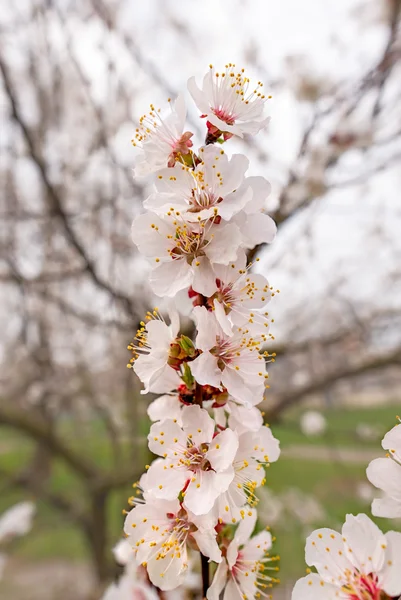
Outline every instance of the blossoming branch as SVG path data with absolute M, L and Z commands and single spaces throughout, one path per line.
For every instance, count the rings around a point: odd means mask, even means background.
M 225 598 L 263 598 L 276 579 L 277 557 L 269 555 L 273 539 L 267 530 L 251 536 L 256 526 L 257 488 L 266 482 L 265 467 L 280 457 L 279 443 L 265 424 L 257 406 L 263 399 L 268 380 L 267 363 L 275 359 L 263 347 L 271 339 L 269 315 L 266 308 L 274 292 L 264 276 L 250 273 L 246 252 L 260 244 L 273 242 L 277 227 L 263 209 L 271 187 L 264 177 L 247 175 L 249 161 L 243 154 L 228 155 L 222 145 L 232 137 L 258 133 L 268 122 L 261 82 L 254 87 L 243 71 L 230 64 L 220 73 L 211 66 L 200 88 L 193 77 L 187 84 L 205 126 L 205 144 L 195 150 L 193 133 L 186 128 L 186 109 L 183 95 L 178 97 L 166 117 L 152 105 L 148 114 L 141 117 L 133 142 L 141 151 L 134 171 L 136 177 L 147 175 L 153 178 L 153 191 L 144 203 L 145 212 L 133 220 L 132 240 L 151 263 L 150 285 L 157 296 L 172 299 L 165 314 L 157 308 L 148 312 L 128 349 L 133 353 L 129 364 L 144 385 L 143 393 L 162 394 L 148 406 L 152 425 L 148 438 L 149 448 L 157 457 L 136 485 L 137 495 L 129 500 L 133 507 L 125 521 L 126 542 L 132 547 L 136 569 L 145 569 L 152 585 L 166 592 L 186 583 L 190 572 L 190 553 L 197 552 L 202 556 L 203 595 L 213 600 L 225 589 Z M 192 316 L 196 329 L 194 340 L 180 333 L 179 317 L 173 299 L 183 289 L 193 303 Z

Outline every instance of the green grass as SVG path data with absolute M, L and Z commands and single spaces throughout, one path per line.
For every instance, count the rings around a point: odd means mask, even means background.
M 344 463 L 293 459 L 283 456 L 277 463 L 272 465 L 267 473 L 267 485 L 276 496 L 292 486 L 317 499 L 327 513 L 324 522 L 314 522 L 310 529 L 320 526 L 340 527 L 347 513 L 369 512 L 369 505 L 357 499 L 357 482 L 365 482 L 365 464 L 355 465 Z M 289 412 L 279 424 L 273 426 L 273 433 L 280 439 L 282 448 L 303 444 L 347 448 L 364 447 L 377 449 L 377 456 L 382 455 L 380 439 L 364 444 L 354 436 L 357 423 L 378 424 L 384 432 L 395 424 L 396 406 L 375 408 L 324 411 L 329 428 L 324 436 L 308 439 L 301 432 L 299 426 L 300 410 Z M 14 553 L 21 558 L 34 561 L 61 558 L 77 561 L 89 559 L 85 540 L 81 533 L 64 519 L 62 515 L 42 502 L 38 502 L 38 509 L 33 531 L 15 545 Z M 285 581 L 304 575 L 304 543 L 307 530 L 290 517 L 274 527 L 273 532 L 277 539 L 275 550 L 281 557 L 281 579 Z M 0 455 L 1 468 L 11 473 L 17 471 L 28 462 L 32 449 L 31 443 L 9 431 L 2 432 L 1 441 L 4 449 Z M 112 463 L 111 449 L 104 443 L 104 431 L 99 423 L 95 422 L 90 425 L 85 438 L 85 455 L 105 467 L 110 467 Z M 84 502 L 84 495 L 79 483 L 63 464 L 56 462 L 51 477 L 52 490 L 60 494 Z M 110 548 L 120 537 L 123 518 L 120 511 L 126 506 L 126 498 L 131 490 L 125 489 L 113 494 L 109 506 L 109 530 Z M 17 501 L 26 499 L 22 492 L 4 488 L 0 481 L 0 512 Z M 64 434 L 79 448 L 82 443 L 71 422 L 65 421 L 62 426 Z M 143 454 L 138 456 L 138 465 L 147 462 Z M 140 428 L 146 434 L 148 425 L 145 419 Z M 383 529 L 389 528 L 386 523 L 380 522 Z M 5 443 L 9 449 L 4 452 Z M 261 503 L 262 519 L 264 509 Z
M 307 437 L 302 432 L 299 424 L 300 418 L 304 411 L 298 408 L 287 412 L 279 423 L 273 425 L 273 430 L 284 448 L 290 445 L 309 444 L 322 446 L 327 445 L 332 447 L 351 448 L 377 448 L 380 452 L 380 441 L 385 432 L 396 424 L 396 415 L 401 409 L 399 405 L 392 404 L 378 407 L 360 408 L 347 408 L 341 407 L 319 411 L 326 417 L 327 429 L 323 435 Z M 375 428 L 377 435 L 377 439 L 371 440 L 360 439 L 356 433 L 357 427 L 362 424 L 368 425 Z

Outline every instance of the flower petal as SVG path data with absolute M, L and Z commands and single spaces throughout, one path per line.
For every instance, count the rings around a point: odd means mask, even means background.
M 221 388 L 221 377 L 222 373 L 218 367 L 216 357 L 207 351 L 203 353 L 190 363 L 191 371 L 197 382 L 202 385 L 211 385 L 217 388 Z
M 178 470 L 176 464 L 166 460 L 155 460 L 147 471 L 146 480 L 147 492 L 156 498 L 171 500 L 175 500 L 184 488 L 188 478 L 188 472 L 185 470 Z
M 212 442 L 215 426 L 213 419 L 211 418 L 206 410 L 197 405 L 185 406 L 182 410 L 182 426 L 185 434 L 185 438 L 190 437 L 191 441 L 197 446 L 203 443 L 208 443 Z
M 213 227 L 213 231 L 210 243 L 205 248 L 205 252 L 212 263 L 224 264 L 226 265 L 236 260 L 239 248 L 241 244 L 241 233 L 236 224 L 230 223 L 223 226 L 222 223 Z
M 341 534 L 333 530 L 327 528 L 323 528 L 314 531 L 306 540 L 305 555 L 306 563 L 310 566 L 315 566 L 320 576 L 327 582 L 332 583 L 337 582 L 341 586 L 345 581 L 345 574 L 346 568 L 353 572 L 353 565 L 348 559 L 345 552 L 344 545 Z
M 348 515 L 342 529 L 342 534 L 346 541 L 344 545 L 348 557 L 352 564 L 356 567 L 363 573 L 377 573 L 382 567 L 384 562 L 386 541 L 384 535 L 374 522 L 366 514 L 359 514 L 356 516 L 352 515 Z
M 401 595 L 401 533 L 393 531 L 385 533 L 387 547 L 386 552 L 386 560 L 381 575 L 382 589 L 391 597 L 395 597 Z
M 239 224 L 242 237 L 242 245 L 246 248 L 252 248 L 263 243 L 271 243 L 275 237 L 277 229 L 276 225 L 271 217 L 263 213 L 255 213 L 257 214 L 247 215 L 246 218 L 241 215 L 237 216 L 242 218 L 240 221 L 234 220 Z
M 203 351 L 211 350 L 216 344 L 216 338 L 220 331 L 218 323 L 213 313 L 205 308 L 204 306 L 198 306 L 193 309 L 193 314 L 197 327 L 196 347 Z
M 313 573 L 303 578 L 299 579 L 295 585 L 292 592 L 291 600 L 338 600 L 340 597 L 338 588 L 324 581 L 319 575 Z
M 151 427 L 148 436 L 148 444 L 151 452 L 160 456 L 164 456 L 166 452 L 168 456 L 172 458 L 176 455 L 174 453 L 184 446 L 186 448 L 187 437 L 181 427 L 171 419 L 167 419 L 154 423 Z
M 162 395 L 155 400 L 148 406 L 147 413 L 151 421 L 160 421 L 168 418 L 177 420 L 179 425 L 181 422 L 181 408 L 183 406 L 179 400 L 177 395 Z
M 196 259 L 192 262 L 193 274 L 192 288 L 197 292 L 207 297 L 211 296 L 217 291 L 216 276 L 212 266 L 208 257 L 202 256 Z
M 238 448 L 238 435 L 230 429 L 226 429 L 215 437 L 210 445 L 208 452 L 206 453 L 206 457 L 210 462 L 213 469 L 218 472 L 226 469 L 232 465 L 235 456 Z
M 164 296 L 173 297 L 181 290 L 190 286 L 193 277 L 193 273 L 191 268 L 185 260 L 181 259 L 178 259 L 160 264 L 158 267 L 154 268 L 150 275 L 150 284 L 155 294 L 162 297 Z
M 208 588 L 206 596 L 207 600 L 219 600 L 221 592 L 222 592 L 226 584 L 228 571 L 227 562 L 224 560 L 222 560 L 219 565 L 214 575 L 211 586 Z
M 206 530 L 201 531 L 199 530 L 192 534 L 192 536 L 196 541 L 200 551 L 203 555 L 207 557 L 212 561 L 219 563 L 222 561 L 221 551 L 217 543 L 216 538 L 216 533 L 214 529 L 208 531 Z

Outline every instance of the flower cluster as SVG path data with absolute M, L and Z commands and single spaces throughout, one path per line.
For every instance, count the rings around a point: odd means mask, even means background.
M 341 534 L 329 529 L 320 529 L 315 531 L 307 538 L 305 551 L 307 564 L 316 569 L 317 573 L 313 573 L 308 568 L 308 575 L 297 582 L 292 593 L 292 600 L 332 600 L 339 598 L 346 600 L 388 600 L 401 596 L 401 532 L 390 531 L 385 534 L 363 513 L 356 516 L 347 515 Z M 382 490 L 384 494 L 382 498 L 374 500 L 372 504 L 372 515 L 392 518 L 401 517 L 401 428 L 399 424 L 386 434 L 382 441 L 382 447 L 388 451 L 387 458 L 379 458 L 372 461 L 367 468 L 367 476 L 371 483 Z
M 189 570 L 189 551 L 201 552 L 203 571 L 209 569 L 207 561 L 215 563 L 212 584 L 204 576 L 203 591 L 209 600 L 217 599 L 225 588 L 225 598 L 241 600 L 264 597 L 275 580 L 276 557 L 269 555 L 272 543 L 271 534 L 264 530 L 252 537 L 256 524 L 257 489 L 266 482 L 265 467 L 279 458 L 279 444 L 267 426 L 257 405 L 263 400 L 268 378 L 266 364 L 275 358 L 263 348 L 271 337 L 269 316 L 265 307 L 275 293 L 264 276 L 250 273 L 246 252 L 259 244 L 272 242 L 277 227 L 263 209 L 271 186 L 263 177 L 246 175 L 250 161 L 242 154 L 228 155 L 221 145 L 232 137 L 255 134 L 267 124 L 264 112 L 266 100 L 260 81 L 254 88 L 241 69 L 230 63 L 221 73 L 211 67 L 200 89 L 193 78 L 189 80 L 188 88 L 206 123 L 205 144 L 195 151 L 192 132 L 185 129 L 186 110 L 183 97 L 179 97 L 165 118 L 151 105 L 149 114 L 141 118 L 133 142 L 141 149 L 134 176 L 148 174 L 153 176 L 153 191 L 144 203 L 145 212 L 136 217 L 132 226 L 132 240 L 151 264 L 150 285 L 155 295 L 171 299 L 164 315 L 158 308 L 148 312 L 128 348 L 133 353 L 129 365 L 144 385 L 143 393 L 162 394 L 149 405 L 149 416 L 153 422 L 148 438 L 149 449 L 156 457 L 136 486 L 138 494 L 129 501 L 133 507 L 126 517 L 124 531 L 137 569 L 145 570 L 152 585 L 166 592 L 186 583 Z M 179 317 L 172 299 L 184 289 L 193 303 L 192 317 L 196 331 L 192 337 L 179 333 Z

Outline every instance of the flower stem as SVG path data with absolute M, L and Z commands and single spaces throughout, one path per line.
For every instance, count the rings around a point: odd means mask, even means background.
M 202 554 L 201 555 L 201 561 L 202 583 L 202 596 L 205 600 L 206 598 L 206 594 L 210 584 L 209 583 L 209 567 L 208 558 Z
M 203 387 L 197 383 L 196 382 L 195 395 L 195 404 L 199 405 L 201 408 L 203 404 Z

